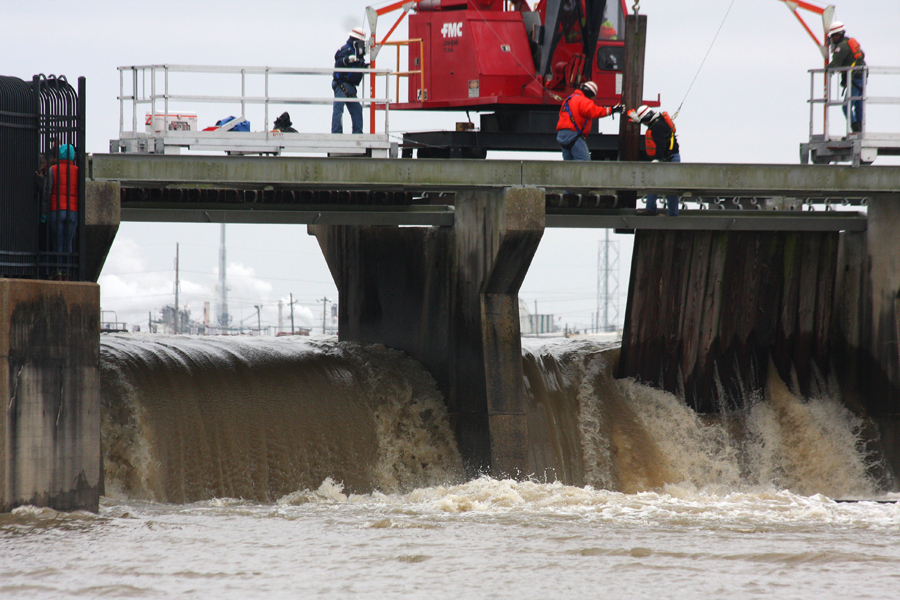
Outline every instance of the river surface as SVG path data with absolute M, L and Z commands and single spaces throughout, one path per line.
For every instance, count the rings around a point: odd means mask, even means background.
M 623 494 L 569 486 L 479 479 L 460 486 L 422 488 L 405 495 L 344 495 L 329 481 L 314 492 L 298 493 L 270 504 L 221 499 L 178 505 L 104 499 L 100 515 L 66 514 L 24 507 L 0 518 L 0 596 L 7 598 L 430 598 L 852 598 L 895 599 L 900 581 L 900 506 L 896 503 L 837 503 L 823 496 L 802 496 L 782 491 L 714 495 L 677 487 L 658 493 Z
M 104 336 L 102 345 L 103 441 L 106 492 L 98 515 L 22 507 L 0 517 L 0 598 L 508 598 L 523 599 L 572 598 L 896 598 L 900 587 L 900 495 L 867 435 L 865 421 L 842 406 L 838 391 L 822 398 L 798 399 L 779 380 L 731 414 L 697 416 L 674 396 L 634 381 L 611 378 L 616 349 L 586 342 L 550 341 L 524 348 L 531 480 L 519 482 L 483 477 L 466 481 L 440 395 L 428 373 L 405 355 L 382 347 L 324 341 L 203 339 L 171 336 Z

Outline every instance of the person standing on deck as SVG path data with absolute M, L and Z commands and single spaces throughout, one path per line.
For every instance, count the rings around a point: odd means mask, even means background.
M 335 54 L 335 68 L 367 69 L 368 65 L 365 61 L 366 45 L 366 34 L 362 28 L 354 28 L 350 33 L 347 41 Z M 361 134 L 363 125 L 362 108 L 360 102 L 333 102 L 332 133 L 343 133 L 342 120 L 343 111 L 345 106 L 350 114 L 353 134 Z M 357 88 L 362 81 L 363 73 L 349 72 L 333 72 L 332 88 L 335 98 L 357 98 Z
M 647 129 L 645 136 L 645 151 L 648 158 L 654 162 L 670 162 L 681 163 L 680 151 L 674 123 L 666 112 L 657 112 L 644 104 L 635 111 L 631 111 L 627 114 L 632 121 L 645 125 Z M 657 214 L 657 194 L 647 194 L 646 200 L 647 202 L 646 209 L 637 210 L 637 215 L 644 215 L 653 216 Z M 678 216 L 680 197 L 675 195 L 668 195 L 667 200 L 667 216 Z
M 843 22 L 835 21 L 829 29 L 828 34 L 832 55 L 832 59 L 825 69 L 834 69 L 850 67 L 865 67 L 865 54 L 855 39 L 846 37 L 845 28 Z M 859 97 L 859 99 L 850 101 L 850 116 L 847 115 L 847 104 L 842 107 L 844 114 L 849 120 L 852 133 L 860 133 L 862 128 L 863 102 L 862 98 L 864 70 L 851 70 L 851 84 L 849 93 L 851 97 Z M 843 71 L 840 75 L 841 87 L 845 89 L 846 94 L 848 71 Z

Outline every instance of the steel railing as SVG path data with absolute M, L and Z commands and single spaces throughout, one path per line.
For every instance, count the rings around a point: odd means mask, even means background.
M 900 75 L 900 68 L 888 67 L 857 66 L 834 69 L 810 69 L 810 119 L 809 130 L 810 140 L 834 140 L 830 134 L 830 109 L 840 107 L 847 116 L 844 137 L 851 134 L 849 117 L 854 103 L 861 102 L 861 135 L 867 133 L 867 106 L 878 105 L 900 105 L 900 97 L 884 96 L 873 97 L 868 95 L 869 76 Z M 855 78 L 861 81 L 859 94 L 854 96 L 852 83 Z M 846 81 L 847 85 L 839 87 L 835 82 L 835 74 Z M 821 133 L 817 132 L 817 122 L 822 125 Z M 817 109 L 822 111 L 821 121 L 817 116 Z M 839 95 L 838 89 L 843 89 L 843 93 Z
M 385 106 L 384 130 L 385 136 L 390 134 L 389 108 L 392 101 L 389 96 L 391 71 L 387 69 L 351 69 L 347 68 L 313 69 L 231 66 L 152 65 L 119 67 L 120 81 L 120 90 L 118 98 L 120 106 L 119 127 L 121 139 L 139 135 L 139 107 L 145 106 L 151 115 L 164 114 L 163 131 L 152 134 L 163 136 L 169 131 L 171 103 L 208 103 L 240 106 L 241 116 L 247 115 L 247 105 L 262 105 L 264 109 L 264 128 L 266 139 L 276 139 L 271 130 L 270 106 L 320 105 L 330 105 L 336 102 L 357 102 L 363 105 L 379 104 Z M 276 77 L 331 77 L 334 72 L 361 72 L 370 76 L 384 75 L 386 79 L 385 97 L 364 97 L 354 98 L 275 96 L 269 94 L 271 80 Z M 240 94 L 230 95 L 217 95 L 173 93 L 171 75 L 176 73 L 234 75 L 240 76 Z M 248 94 L 248 76 L 262 76 L 263 93 Z M 126 130 L 126 116 L 130 111 L 131 131 Z M 360 85 L 357 89 L 363 93 L 365 86 Z

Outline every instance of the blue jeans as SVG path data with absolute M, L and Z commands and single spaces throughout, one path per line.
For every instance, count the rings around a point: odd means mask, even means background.
M 343 111 L 345 106 L 350 114 L 352 126 L 352 133 L 357 134 L 363 133 L 362 129 L 363 125 L 362 112 L 361 104 L 357 102 L 334 102 L 333 109 L 331 133 L 343 133 L 342 120 Z M 356 87 L 347 83 L 343 83 L 343 86 L 351 96 L 348 96 L 337 82 L 333 82 L 334 98 L 347 98 L 356 96 Z
M 50 229 L 50 248 L 52 252 L 63 253 L 71 253 L 73 248 L 73 243 L 78 221 L 78 211 L 60 210 L 49 212 L 48 218 Z
M 560 145 L 564 160 L 586 161 L 590 161 L 590 152 L 584 139 L 576 131 L 567 129 L 560 129 L 557 134 L 557 141 Z
M 849 103 L 851 115 L 850 120 L 851 123 L 859 123 L 862 121 L 863 107 L 863 102 L 860 98 L 859 100 L 853 100 Z M 850 93 L 853 97 L 862 96 L 862 87 L 863 81 L 861 77 L 857 78 L 852 78 L 852 83 Z M 847 116 L 847 106 L 846 104 L 841 107 L 845 117 Z
M 667 212 L 668 216 L 678 216 L 678 212 L 680 197 L 675 195 L 670 195 L 666 197 Z M 646 209 L 650 212 L 657 212 L 657 200 L 658 196 L 655 194 L 647 194 L 646 199 Z M 670 156 L 669 160 L 666 162 L 681 163 L 680 154 L 677 153 Z

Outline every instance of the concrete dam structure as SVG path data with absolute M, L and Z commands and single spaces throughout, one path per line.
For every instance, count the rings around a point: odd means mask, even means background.
M 608 227 L 637 230 L 619 377 L 633 377 L 673 392 L 700 411 L 727 409 L 737 390 L 765 392 L 770 359 L 780 378 L 798 395 L 814 393 L 835 374 L 848 404 L 877 423 L 889 465 L 898 469 L 897 422 L 900 369 L 896 309 L 900 277 L 900 251 L 890 239 L 900 216 L 894 209 L 900 188 L 900 168 L 757 165 L 574 164 L 557 162 L 396 160 L 94 155 L 86 187 L 86 234 L 94 239 L 85 258 L 97 277 L 120 219 L 168 221 L 307 223 L 319 242 L 340 293 L 339 340 L 383 344 L 419 360 L 436 380 L 467 475 L 488 472 L 496 476 L 528 476 L 530 446 L 518 314 L 518 291 L 545 227 Z M 101 469 L 94 417 L 73 421 L 81 447 L 71 461 L 54 450 L 29 462 L 10 460 L 44 434 L 59 448 L 55 420 L 23 422 L 20 411 L 7 414 L 3 508 L 58 498 L 80 498 L 78 490 L 90 489 L 89 498 L 64 507 L 96 509 Z M 672 219 L 638 217 L 614 205 L 617 190 L 640 193 L 673 191 L 696 198 L 723 196 L 866 199 L 869 218 L 841 213 L 706 211 Z M 64 368 L 88 370 L 70 390 L 81 398 L 83 415 L 99 414 L 95 321 L 81 317 L 59 329 L 82 345 L 60 349 Z M 19 294 L 3 305 L 3 323 L 29 323 L 23 344 L 36 349 L 34 322 L 46 309 Z M 75 283 L 32 282 L 41 298 L 60 288 L 68 304 L 76 301 Z M 53 471 L 58 460 L 68 460 L 75 475 L 48 481 L 27 473 Z M 6 344 L 4 366 L 12 390 L 19 364 Z M 573 204 L 548 202 L 549 195 L 566 190 L 580 199 Z M 75 407 L 62 411 L 55 405 L 60 420 L 77 417 Z M 13 289 L 26 284 L 4 279 Z

